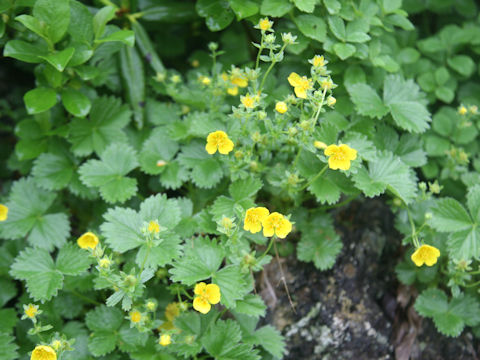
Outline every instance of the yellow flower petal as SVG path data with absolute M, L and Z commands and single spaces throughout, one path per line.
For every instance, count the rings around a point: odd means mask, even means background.
M 339 149 L 345 153 L 348 160 L 355 160 L 357 156 L 357 151 L 354 149 L 345 144 L 341 144 L 339 147 Z
M 211 307 L 210 303 L 206 300 L 199 296 L 193 300 L 193 308 L 201 313 L 205 314 L 209 312 L 211 308 Z
M 261 230 L 262 222 L 269 214 L 269 210 L 264 207 L 258 207 L 254 208 L 249 208 L 246 212 L 244 223 L 244 229 L 253 233 L 257 233 Z
M 338 146 L 336 145 L 330 145 L 325 148 L 324 153 L 326 156 L 330 156 L 337 152 L 338 150 Z
M 77 245 L 83 249 L 91 248 L 93 249 L 97 246 L 99 241 L 97 236 L 93 233 L 91 232 L 87 232 L 77 239 Z
M 31 360 L 56 360 L 57 356 L 55 351 L 52 347 L 43 345 L 39 345 L 37 346 L 36 346 L 31 355 Z
M 196 284 L 194 290 L 194 294 L 199 295 L 203 295 L 205 291 L 207 284 L 203 282 L 201 282 Z
M 160 336 L 159 343 L 162 346 L 167 346 L 171 344 L 171 336 L 167 334 L 164 334 Z
M 294 90 L 295 93 L 298 98 L 306 99 L 307 98 L 306 89 L 302 87 L 295 87 Z
M 291 86 L 296 87 L 300 86 L 301 84 L 302 78 L 297 73 L 293 72 L 288 76 L 288 78 L 287 79 Z
M 206 151 L 211 155 L 215 153 L 217 150 L 217 145 L 212 143 L 207 143 L 205 147 Z
M 291 222 L 287 219 L 284 219 L 280 225 L 280 226 L 276 231 L 277 236 L 282 239 L 286 237 L 291 231 L 292 230 L 292 226 Z
M 208 284 L 205 291 L 207 299 L 210 304 L 216 304 L 220 302 L 221 295 L 219 286 L 215 284 Z
M 0 221 L 4 221 L 7 220 L 8 216 L 8 207 L 6 205 L 0 204 Z
M 234 147 L 234 142 L 227 138 L 223 142 L 219 144 L 218 149 L 219 153 L 225 155 L 232 151 Z

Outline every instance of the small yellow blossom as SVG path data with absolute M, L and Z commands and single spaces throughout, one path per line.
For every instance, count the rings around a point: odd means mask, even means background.
M 288 111 L 288 107 L 286 103 L 282 101 L 278 102 L 277 102 L 275 106 L 275 110 L 281 114 L 283 114 Z
M 258 207 L 254 208 L 249 208 L 246 212 L 244 223 L 244 230 L 249 231 L 254 234 L 261 231 L 262 221 L 270 214 L 268 209 L 264 207 Z
M 38 306 L 33 304 L 23 305 L 25 314 L 28 318 L 32 319 L 35 317 L 38 312 Z
M 330 169 L 335 170 L 339 169 L 344 170 L 348 170 L 351 166 L 350 162 L 356 159 L 357 155 L 357 150 L 350 148 L 347 144 L 342 144 L 338 146 L 333 144 L 325 148 L 324 153 L 327 156 L 329 156 L 328 163 Z
M 412 254 L 411 259 L 415 264 L 415 265 L 419 267 L 423 265 L 424 263 L 428 266 L 432 266 L 437 263 L 437 260 L 440 255 L 440 251 L 436 248 L 432 246 L 428 245 L 422 245 Z
M 165 310 L 165 317 L 168 321 L 172 322 L 180 313 L 180 308 L 179 303 L 175 302 L 173 302 L 168 304 Z
M 191 63 L 192 67 L 197 68 L 200 64 L 198 60 L 197 59 L 193 59 Z
M 37 345 L 33 351 L 31 355 L 31 360 L 56 360 L 57 356 L 55 351 L 52 347 L 43 345 Z
M 155 311 L 155 310 L 157 306 L 156 302 L 150 300 L 150 301 L 147 302 L 145 306 L 147 309 L 147 310 L 151 311 Z
M 471 105 L 473 106 L 469 106 L 469 112 L 474 115 L 478 113 L 478 107 L 475 105 Z
M 226 72 L 222 72 L 220 76 L 221 76 L 222 80 L 226 82 L 229 81 L 229 77 L 227 73 Z
M 259 28 L 263 31 L 267 31 L 271 29 L 273 25 L 273 22 L 269 20 L 269 18 L 268 17 L 260 20 L 258 24 L 258 28 Z
M 282 239 L 286 237 L 290 233 L 292 229 L 292 225 L 290 221 L 281 214 L 277 212 L 274 212 L 269 215 L 262 221 L 263 231 L 263 235 L 267 237 L 271 237 L 275 234 Z
M 222 217 L 221 223 L 224 228 L 228 230 L 232 228 L 233 226 L 233 222 L 231 218 L 227 217 L 223 216 L 225 217 Z
M 203 282 L 195 284 L 194 292 L 196 296 L 193 301 L 193 308 L 198 311 L 204 314 L 208 313 L 211 309 L 211 305 L 214 305 L 220 302 L 221 295 L 220 292 L 220 288 L 215 284 L 207 284 Z
M 129 314 L 130 316 L 130 320 L 134 323 L 139 323 L 142 319 L 142 315 L 138 310 L 134 310 Z
M 241 103 L 246 107 L 244 108 L 254 108 L 256 104 L 256 97 L 249 94 L 244 95 L 246 96 L 241 96 L 240 99 Z
M 99 266 L 102 268 L 107 269 L 109 268 L 111 264 L 111 260 L 107 257 L 103 257 L 103 258 L 99 260 Z
M 91 232 L 86 232 L 81 236 L 77 239 L 77 243 L 80 248 L 84 249 L 91 248 L 93 249 L 98 245 L 99 241 L 98 237 L 93 233 Z
M 234 96 L 238 95 L 238 87 L 236 86 L 228 88 L 227 89 L 227 93 L 232 96 Z
M 52 348 L 56 351 L 60 348 L 62 344 L 60 340 L 54 340 L 51 344 Z
M 297 73 L 293 72 L 288 76 L 288 81 L 293 88 L 294 86 L 295 95 L 299 98 L 301 98 L 306 99 L 307 95 L 307 90 L 308 90 L 312 87 L 311 82 L 312 81 L 305 76 L 300 77 Z
M 8 216 L 8 207 L 2 204 L 0 204 L 0 221 L 4 221 L 7 220 Z
M 216 131 L 209 134 L 207 138 L 207 143 L 205 148 L 208 153 L 212 155 L 218 150 L 220 154 L 224 154 L 225 155 L 232 151 L 234 147 L 234 143 L 229 139 L 227 134 L 223 131 Z
M 334 96 L 329 96 L 327 99 L 327 105 L 331 107 L 333 107 L 336 103 L 336 98 L 332 97 Z
M 160 226 L 158 222 L 159 221 L 153 220 L 149 222 L 148 227 L 148 231 L 151 233 L 159 233 L 160 231 Z
M 231 77 L 230 80 L 231 83 L 241 88 L 244 88 L 248 86 L 248 80 L 245 75 L 244 75 L 240 73 L 234 72 Z
M 172 82 L 176 84 L 176 83 L 180 83 L 182 80 L 180 76 L 178 75 L 172 75 L 174 76 L 170 76 L 172 77 L 170 78 Z
M 158 343 L 162 346 L 167 346 L 171 344 L 171 336 L 167 334 L 162 334 L 164 335 L 161 335 Z
M 320 85 L 323 91 L 324 90 L 329 90 L 333 88 L 334 86 L 334 84 L 330 77 L 326 77 L 328 78 L 325 78 L 320 81 Z
M 311 62 L 314 67 L 321 67 L 325 66 L 326 63 L 323 54 L 322 56 L 318 55 L 315 55 L 313 59 L 311 59 Z
M 155 77 L 154 79 L 158 82 L 164 82 L 166 78 L 166 74 L 164 73 L 157 72 Z
M 467 109 L 464 105 L 461 105 L 458 109 L 458 113 L 463 116 L 464 115 L 466 114 L 468 110 Z
M 200 75 L 199 80 L 202 84 L 207 86 L 210 85 L 211 81 L 211 79 L 209 77 L 205 76 L 201 76 Z
M 324 142 L 318 141 L 314 141 L 314 147 L 316 147 L 318 149 L 326 149 L 327 147 L 327 146 Z

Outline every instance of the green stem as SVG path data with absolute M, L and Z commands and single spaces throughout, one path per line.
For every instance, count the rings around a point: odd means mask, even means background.
M 264 85 L 266 79 L 270 72 L 273 68 L 276 63 L 275 59 L 274 61 L 273 59 L 272 62 L 268 69 L 267 70 L 261 82 L 259 90 L 260 92 L 263 88 L 263 84 Z M 278 54 L 284 53 L 283 52 L 286 46 L 286 44 L 284 44 Z
M 412 217 L 408 208 L 407 206 L 406 208 L 407 214 L 412 231 L 412 239 L 415 247 L 417 248 L 421 247 L 420 246 L 417 235 L 416 234 L 416 228 Z
M 141 275 L 143 271 L 148 257 L 150 252 L 151 248 L 152 247 L 148 246 L 147 249 L 145 256 L 140 269 L 140 278 L 141 276 Z
M 77 297 L 87 302 L 98 306 L 102 304 L 101 303 L 88 297 L 81 294 L 74 290 L 66 290 L 68 291 Z
M 322 209 L 325 210 L 336 208 L 343 206 L 349 203 L 354 200 L 358 197 L 358 195 L 354 195 L 349 197 L 348 198 L 341 202 L 333 205 L 322 206 Z
M 258 51 L 257 57 L 256 59 L 256 63 L 255 70 L 257 70 L 259 66 L 260 57 L 262 52 L 264 48 L 263 40 L 264 38 L 263 33 L 262 35 L 260 47 Z
M 100 0 L 101 3 L 106 6 L 110 6 L 116 8 L 114 9 L 118 9 L 118 6 L 111 1 L 109 0 Z
M 272 237 L 268 246 L 264 253 L 258 258 L 258 262 L 259 262 L 267 255 L 270 250 L 272 246 L 275 241 L 275 236 L 272 236 Z
M 327 90 L 326 88 L 325 88 L 322 95 L 322 98 L 317 111 L 314 118 L 313 126 L 315 126 L 322 108 L 323 108 L 323 106 Z
M 480 281 L 477 281 L 477 282 L 470 284 L 465 285 L 465 287 L 469 288 L 470 287 L 474 287 L 480 285 Z
M 328 168 L 328 164 L 326 164 L 320 171 L 320 172 L 311 179 L 303 186 L 297 191 L 301 191 L 305 189 L 310 185 L 316 180 L 323 175 L 323 174 Z

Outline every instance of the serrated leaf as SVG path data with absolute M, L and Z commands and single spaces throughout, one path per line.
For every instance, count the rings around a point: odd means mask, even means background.
M 111 352 L 115 349 L 117 340 L 117 334 L 110 332 L 100 331 L 92 334 L 88 339 L 88 348 L 91 353 L 96 357 L 100 356 L 105 355 Z
M 252 316 L 257 318 L 265 315 L 266 306 L 261 297 L 257 295 L 252 294 L 248 294 L 241 300 L 236 301 L 235 312 Z
M 477 222 L 480 220 L 480 185 L 476 184 L 468 189 L 467 200 L 467 205 L 472 216 Z
M 252 176 L 245 179 L 234 181 L 229 187 L 229 192 L 235 201 L 241 200 L 245 198 L 251 198 L 255 196 L 258 191 L 262 188 L 263 184 L 261 180 Z
M 148 338 L 148 333 L 144 332 L 140 332 L 137 328 L 131 327 L 126 324 L 120 328 L 119 332 L 119 349 L 125 352 L 133 352 L 144 346 Z
M 333 182 L 329 179 L 325 177 L 318 178 L 309 185 L 308 190 L 313 194 L 314 194 L 318 202 L 325 204 L 325 203 L 330 204 L 336 203 L 339 199 L 341 194 L 339 187 Z
M 387 188 L 408 204 L 415 198 L 417 189 L 416 184 L 416 177 L 412 170 L 398 158 L 388 151 L 379 152 L 377 161 L 369 163 L 369 169 L 367 172 L 364 168 L 360 168 L 356 174 L 353 174 L 353 179 L 358 188 L 364 192 L 366 196 L 372 197 L 383 193 Z
M 85 271 L 90 267 L 91 263 L 88 252 L 79 248 L 79 247 L 75 245 L 70 243 L 62 247 L 59 252 L 56 259 L 56 268 L 64 274 L 73 276 L 81 274 Z
M 282 358 L 285 352 L 285 341 L 283 337 L 278 330 L 272 326 L 268 325 L 262 327 L 255 331 L 254 335 L 256 344 L 260 345 L 272 355 L 276 358 Z
M 173 264 L 173 268 L 169 270 L 172 281 L 178 281 L 188 285 L 192 285 L 197 282 L 211 277 L 219 269 L 224 257 L 224 250 L 218 245 L 213 242 L 208 238 L 197 238 L 186 244 L 184 257 L 182 257 Z
M 123 314 L 119 309 L 112 307 L 108 307 L 101 305 L 90 311 L 86 315 L 86 324 L 88 328 L 92 331 L 99 331 L 112 332 L 118 329 L 122 323 L 123 319 Z
M 182 153 L 178 157 L 180 164 L 188 168 L 192 169 L 191 176 L 193 182 L 200 188 L 211 188 L 219 183 L 223 176 L 223 171 L 220 162 L 213 156 L 208 154 L 205 149 L 205 145 L 199 142 L 189 144 L 182 149 Z
M 0 333 L 0 359 L 5 360 L 11 360 L 18 359 L 18 351 L 17 353 L 18 346 L 15 342 L 14 343 L 15 339 L 12 335 L 5 333 Z
M 151 196 L 141 203 L 139 213 L 140 217 L 143 221 L 148 223 L 152 220 L 156 220 L 162 226 L 168 229 L 172 229 L 180 222 L 181 214 L 177 200 L 173 199 L 167 199 L 166 195 L 158 194 L 154 196 Z
M 458 260 L 468 260 L 472 258 L 472 257 L 477 258 L 480 256 L 480 230 L 475 225 L 467 229 L 456 232 L 449 235 L 448 242 L 448 251 L 452 257 Z
M 353 102 L 356 106 L 359 113 L 366 116 L 375 117 L 379 119 L 386 115 L 388 112 L 388 108 L 384 105 L 382 100 L 373 88 L 366 84 L 359 83 L 349 86 L 347 89 Z
M 438 200 L 435 207 L 432 210 L 433 217 L 431 218 L 430 223 L 432 227 L 441 232 L 453 232 L 471 228 L 473 224 L 469 215 L 463 206 L 456 200 L 452 198 L 444 198 Z
M 79 169 L 80 178 L 83 183 L 90 187 L 98 187 L 102 197 L 109 203 L 124 202 L 136 194 L 137 187 L 137 183 L 136 179 L 125 177 L 129 172 L 138 166 L 138 164 L 135 150 L 127 144 L 111 144 L 101 155 L 99 160 L 90 160 L 83 164 Z
M 235 308 L 236 306 L 235 302 L 238 300 L 243 299 L 245 295 L 249 292 L 249 288 L 247 282 L 244 277 L 239 267 L 235 265 L 230 265 L 223 268 L 215 274 L 212 278 L 214 283 L 215 283 L 220 287 L 221 295 L 221 303 L 228 308 Z
M 139 215 L 132 209 L 115 207 L 114 209 L 109 209 L 107 213 L 103 215 L 106 222 L 101 225 L 101 230 L 106 239 L 106 242 L 111 246 L 113 250 L 122 253 L 142 245 L 145 241 L 141 233 L 141 228 L 143 224 Z
M 13 329 L 19 320 L 17 317 L 17 313 L 16 309 L 12 308 L 2 308 L 4 309 L 0 309 L 0 334 L 3 333 L 11 333 Z M 0 350 L 0 355 L 2 354 L 2 350 Z M 1 346 L 1 341 L 0 343 L 0 348 Z
M 163 129 L 159 129 L 158 131 L 154 131 L 150 137 L 144 143 L 141 151 L 139 155 L 139 160 L 141 168 L 145 173 L 152 175 L 158 175 L 166 169 L 166 165 L 159 166 L 157 162 L 162 161 L 167 163 L 173 159 L 179 148 L 178 143 L 163 133 Z
M 9 209 L 9 215 L 7 220 L 3 222 L 0 229 L 3 237 L 10 239 L 15 239 L 27 236 L 27 241 L 31 244 L 45 249 L 52 250 L 55 245 L 59 247 L 65 243 L 70 231 L 70 227 L 68 219 L 66 215 L 61 213 L 53 214 L 45 214 L 55 199 L 55 195 L 36 186 L 35 181 L 31 178 L 22 178 L 13 184 L 9 200 L 6 205 Z
M 63 276 L 61 272 L 57 270 L 53 261 L 48 252 L 43 249 L 39 249 L 27 248 L 18 255 L 12 265 L 10 273 L 14 278 L 26 281 L 28 291 L 32 298 L 37 301 L 39 300 L 43 302 L 50 299 L 57 294 L 58 290 L 62 288 L 63 284 Z
M 156 269 L 158 267 L 162 267 L 166 265 L 171 263 L 173 259 L 177 259 L 179 257 L 181 250 L 180 241 L 181 243 L 180 237 L 175 234 L 171 234 L 167 235 L 161 235 L 162 242 L 157 246 L 149 249 L 147 245 L 142 245 L 139 250 L 136 257 L 136 262 L 140 267 L 144 262 L 144 266 Z
M 97 154 L 101 154 L 110 143 L 123 143 L 127 141 L 126 136 L 122 129 L 129 123 L 131 115 L 130 111 L 126 105 L 122 105 L 119 99 L 112 97 L 99 97 L 94 100 L 90 112 L 89 119 L 83 118 L 77 118 L 72 121 L 69 128 L 69 140 L 72 144 L 72 150 L 78 156 L 86 156 L 95 151 Z
M 67 156 L 50 153 L 43 153 L 36 159 L 32 170 L 32 174 L 36 182 L 39 186 L 49 190 L 58 190 L 67 186 L 71 179 L 75 170 L 73 162 Z
M 176 161 L 168 163 L 165 167 L 165 171 L 160 175 L 160 183 L 166 188 L 175 190 L 182 186 L 183 183 L 189 179 L 189 171 L 183 166 L 179 164 L 179 162 Z

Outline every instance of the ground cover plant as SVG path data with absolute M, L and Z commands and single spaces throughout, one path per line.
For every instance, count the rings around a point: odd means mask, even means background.
M 334 223 L 333 211 L 378 196 L 395 216 L 397 243 L 384 245 L 402 247 L 394 270 L 399 282 L 417 289 L 415 312 L 433 322 L 439 334 L 453 338 L 467 331 L 480 335 L 479 242 L 480 201 L 478 132 L 480 25 L 475 1 L 327 0 L 245 0 L 153 1 L 0 0 L 0 39 L 3 50 L 1 115 L 0 270 L 0 359 L 280 359 L 286 357 L 289 338 L 264 319 L 269 310 L 259 293 L 257 280 L 267 264 L 276 263 L 281 277 L 278 287 L 287 293 L 291 311 L 296 312 L 297 298 L 286 282 L 282 258 L 295 257 L 323 272 L 333 268 L 344 245 Z

